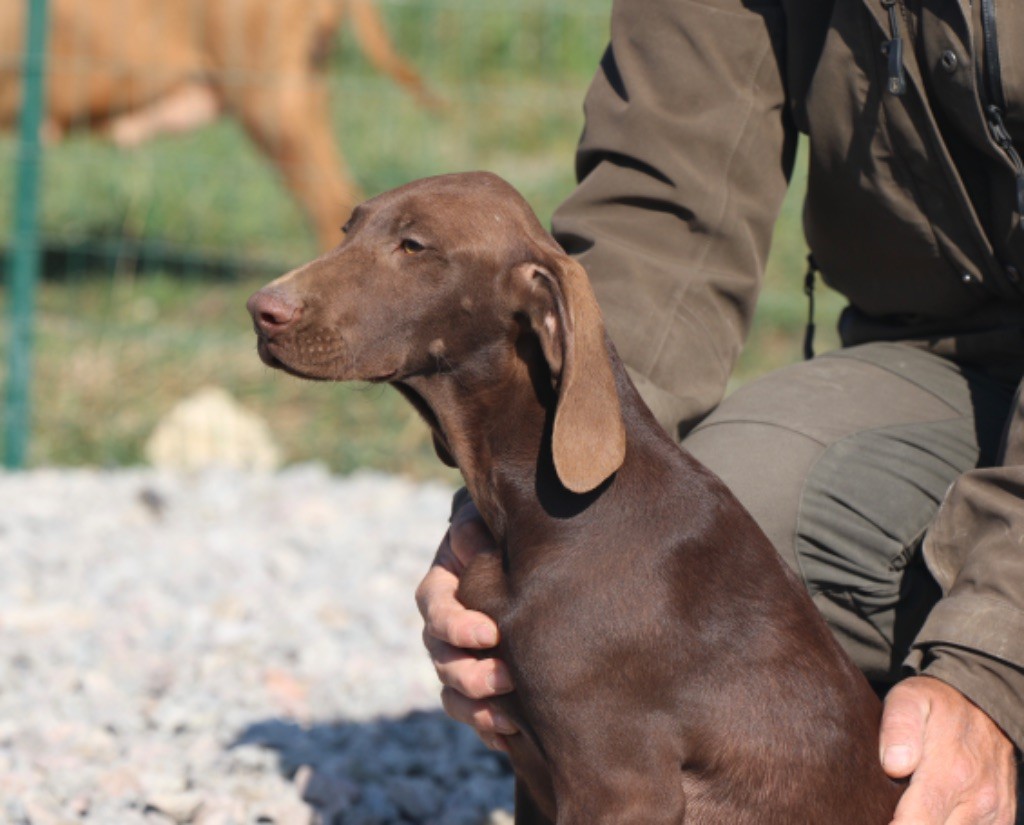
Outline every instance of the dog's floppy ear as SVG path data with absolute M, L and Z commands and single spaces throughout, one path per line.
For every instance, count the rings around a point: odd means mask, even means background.
M 525 311 L 538 338 L 558 391 L 558 400 L 552 437 L 553 462 L 561 484 L 573 492 L 584 493 L 595 489 L 621 466 L 625 455 L 625 431 L 615 381 L 606 347 L 604 326 L 598 305 L 583 267 L 567 255 L 559 255 L 547 264 L 531 262 L 518 265 L 512 273 L 521 311 Z

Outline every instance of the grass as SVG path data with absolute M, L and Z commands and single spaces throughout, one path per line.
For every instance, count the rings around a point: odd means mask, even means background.
M 419 476 L 446 474 L 433 454 L 426 428 L 390 388 L 304 383 L 264 368 L 255 355 L 244 299 L 274 272 L 306 259 L 314 252 L 311 237 L 298 211 L 236 124 L 226 120 L 191 135 L 159 140 L 132 152 L 122 152 L 82 134 L 46 152 L 42 220 L 49 251 L 47 276 L 39 288 L 30 464 L 130 464 L 140 462 L 145 438 L 174 403 L 205 385 L 220 385 L 269 421 L 288 461 L 321 460 L 340 473 L 367 466 Z M 381 2 L 396 41 L 449 104 L 443 112 L 427 112 L 368 67 L 346 33 L 332 62 L 333 116 L 341 148 L 364 190 L 372 194 L 421 175 L 485 167 L 506 177 L 524 192 L 544 221 L 571 188 L 573 148 L 582 125 L 581 99 L 607 38 L 607 2 L 592 0 L 561 5 L 532 0 L 507 5 L 493 0 L 451 0 L 419 4 Z M 799 220 L 802 180 L 799 175 L 782 212 L 756 321 L 733 384 L 798 358 L 807 305 L 801 290 L 805 255 Z M 13 174 L 0 174 L 0 245 L 10 243 Z M 840 303 L 835 296 L 819 296 L 818 324 L 825 347 L 835 342 L 827 335 Z M 0 168 L 13 169 L 16 145 L 10 136 L 0 138 Z M 151 263 L 140 269 L 140 255 Z

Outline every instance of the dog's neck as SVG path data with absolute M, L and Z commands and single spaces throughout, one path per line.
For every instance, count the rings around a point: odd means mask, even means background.
M 556 396 L 549 379 L 520 363 L 478 382 L 460 375 L 440 374 L 407 379 L 404 383 L 422 399 L 429 411 L 420 410 L 460 470 L 470 494 L 486 523 L 499 541 L 507 535 L 511 520 L 528 514 L 535 519 L 547 509 L 558 509 L 554 499 L 569 494 L 559 483 L 551 460 L 550 439 Z
M 428 410 L 420 409 L 462 474 L 471 497 L 499 544 L 514 539 L 515 525 L 523 521 L 533 526 L 547 524 L 549 531 L 582 514 L 611 487 L 614 477 L 585 495 L 571 492 L 560 483 L 552 458 L 551 437 L 557 397 L 548 373 L 529 357 L 495 378 L 493 374 L 477 382 L 455 374 L 434 374 L 404 381 L 423 401 Z M 665 441 L 675 446 L 650 414 L 627 375 L 613 347 L 609 346 L 609 354 L 625 419 L 631 422 L 628 450 L 645 452 L 652 441 Z

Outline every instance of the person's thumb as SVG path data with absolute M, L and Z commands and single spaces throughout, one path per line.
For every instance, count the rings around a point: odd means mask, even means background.
M 882 717 L 880 737 L 880 756 L 883 769 L 891 778 L 905 778 L 915 771 L 921 759 L 923 750 L 925 729 L 930 707 L 925 697 L 910 687 L 899 683 L 890 692 L 886 698 Z

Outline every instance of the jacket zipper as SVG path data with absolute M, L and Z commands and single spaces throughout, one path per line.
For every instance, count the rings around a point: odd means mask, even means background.
M 896 0 L 881 0 L 883 7 L 888 11 L 891 39 L 885 42 L 882 48 L 883 54 L 887 56 L 888 67 L 887 89 L 891 94 L 899 96 L 904 94 L 906 90 L 906 78 L 903 60 L 904 43 L 900 32 L 899 15 Z
M 1015 170 L 1016 196 L 1019 226 L 1024 230 L 1024 163 L 1005 124 L 1003 115 L 1006 105 L 1002 83 L 995 12 L 995 0 L 981 0 L 981 16 L 984 51 L 983 60 L 985 79 L 990 101 L 984 108 L 988 127 L 992 138 L 1008 157 Z
M 989 104 L 986 108 L 989 128 L 994 140 L 1002 148 L 1009 158 L 1015 169 L 1018 221 L 1020 228 L 1024 229 L 1024 161 L 1014 146 L 1012 138 L 1005 126 L 1001 110 L 995 104 Z

